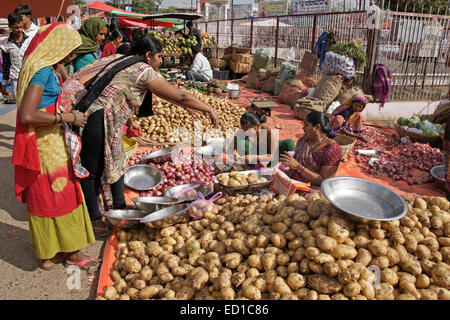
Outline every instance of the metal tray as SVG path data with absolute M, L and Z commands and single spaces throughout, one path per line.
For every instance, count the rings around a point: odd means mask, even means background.
M 195 187 L 193 190 L 196 190 L 197 192 L 201 192 L 205 198 L 210 195 L 213 191 L 213 189 L 211 185 L 207 184 L 197 184 L 193 183 L 191 184 L 184 184 L 176 186 L 174 186 L 166 190 L 164 196 L 178 199 L 184 202 L 189 202 L 194 201 L 200 198 L 199 194 L 196 198 L 191 197 L 185 198 L 180 198 L 179 194 L 185 189 Z
M 151 228 L 163 228 L 179 223 L 185 223 L 189 221 L 191 217 L 187 213 L 188 208 L 191 205 L 187 203 L 183 203 L 160 210 L 145 216 L 139 221 L 142 223 Z
M 226 189 L 236 191 L 248 189 L 259 188 L 269 185 L 273 180 L 273 176 L 269 174 L 268 170 L 248 170 L 246 171 L 239 171 L 239 173 L 248 175 L 252 173 L 254 173 L 257 175 L 258 179 L 263 178 L 263 177 L 267 179 L 267 181 L 263 183 L 250 184 L 246 185 L 233 187 L 224 185 L 218 180 L 218 176 L 223 175 L 228 175 L 231 173 L 223 173 L 216 175 L 215 179 L 217 184 Z
M 130 199 L 130 200 L 134 202 L 137 208 L 144 211 L 148 213 L 151 213 L 156 211 L 167 207 L 173 205 L 179 204 L 183 201 L 181 201 L 175 198 L 169 197 L 135 197 Z
M 124 178 L 124 184 L 128 187 L 135 190 L 140 191 L 145 191 L 150 190 L 158 186 L 162 181 L 162 174 L 158 169 L 153 166 L 143 164 L 127 167 Z
M 139 210 L 110 210 L 104 213 L 104 214 L 108 221 L 113 225 L 117 227 L 130 227 L 135 226 L 140 224 L 140 220 L 147 214 L 145 211 Z
M 380 155 L 382 152 L 378 150 L 372 150 L 358 149 L 357 151 L 358 153 L 363 155 L 370 156 Z
M 321 189 L 322 193 L 327 200 L 336 207 L 358 219 L 385 221 L 396 220 L 401 218 L 407 214 L 407 207 L 405 201 L 395 192 L 377 183 L 368 180 L 352 177 L 336 177 L 324 180 L 321 185 Z
M 441 182 L 445 182 L 445 172 L 444 167 L 443 165 L 439 165 L 434 167 L 430 170 L 430 174 L 434 177 L 433 178 Z
M 161 149 L 153 152 L 149 154 L 144 157 L 144 160 L 150 160 L 154 162 L 158 162 L 160 161 L 164 162 L 165 161 L 170 160 L 171 156 L 172 151 L 173 153 L 173 149 L 172 147 L 168 147 L 168 148 Z

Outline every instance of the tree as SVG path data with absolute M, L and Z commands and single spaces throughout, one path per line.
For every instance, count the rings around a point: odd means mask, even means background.
M 156 8 L 156 12 L 158 12 L 159 8 L 163 1 L 164 0 L 154 0 L 154 1 Z
M 73 4 L 76 5 L 86 5 L 86 4 L 85 0 L 73 0 Z
M 161 9 L 157 12 L 162 13 L 178 13 L 178 8 L 174 6 L 171 6 L 165 9 Z
M 139 13 L 144 13 L 149 14 L 154 13 L 156 12 L 156 8 L 155 1 L 153 0 L 134 0 L 133 3 L 133 11 Z
M 426 0 L 400 0 L 396 1 L 391 1 L 389 9 L 393 11 L 409 12 L 422 13 L 422 7 L 423 9 L 423 13 L 432 14 L 445 14 L 448 2 L 448 0 L 432 0 L 434 1 Z M 385 6 L 388 1 L 385 0 Z M 377 1 L 380 3 L 382 1 Z

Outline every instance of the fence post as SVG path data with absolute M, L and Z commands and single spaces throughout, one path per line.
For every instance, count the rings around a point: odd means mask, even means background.
M 231 22 L 231 44 L 233 44 L 234 36 L 233 25 L 234 27 L 234 19 L 232 19 Z
M 219 45 L 220 47 L 219 38 L 219 21 L 217 21 L 217 38 L 216 36 L 217 42 L 216 53 L 216 57 L 219 57 Z
M 277 67 L 278 51 L 279 32 L 279 17 L 277 17 L 276 29 L 275 46 L 275 50 L 274 65 L 275 69 Z
M 250 48 L 252 49 L 253 47 L 253 20 L 255 19 L 251 18 L 249 19 L 251 19 L 250 32 Z M 252 53 L 252 50 L 251 51 L 250 53 Z
M 378 35 L 378 29 L 373 29 L 371 30 L 367 30 L 368 34 L 367 41 L 367 49 L 366 53 L 368 60 L 367 66 L 364 71 L 363 81 L 363 85 L 364 91 L 369 92 L 370 87 L 372 83 L 374 65 L 375 65 L 377 47 Z
M 313 52 L 314 51 L 315 41 L 317 30 L 317 16 L 315 13 L 313 23 L 312 39 L 311 48 L 311 52 Z

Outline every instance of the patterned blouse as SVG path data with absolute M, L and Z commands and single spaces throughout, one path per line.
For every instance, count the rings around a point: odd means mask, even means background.
M 125 173 L 126 160 L 126 156 L 122 140 L 121 130 L 133 113 L 136 110 L 141 106 L 147 92 L 146 84 L 162 76 L 146 63 L 140 62 L 122 70 L 117 74 L 95 102 L 89 108 L 86 112 L 88 116 L 98 110 L 104 109 L 105 135 L 105 143 L 104 147 L 105 161 L 104 177 L 107 183 L 111 184 L 117 181 Z

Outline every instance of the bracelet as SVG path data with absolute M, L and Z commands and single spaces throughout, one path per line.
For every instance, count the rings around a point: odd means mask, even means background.
M 60 113 L 58 113 L 59 117 L 60 117 L 60 121 L 57 123 L 61 124 L 63 122 L 62 118 L 62 114 Z
M 305 168 L 303 165 L 299 164 L 297 167 L 297 170 L 300 175 L 304 170 Z
M 77 120 L 75 112 L 73 110 L 70 112 L 74 117 L 74 119 L 73 123 L 75 123 Z
M 54 126 L 57 122 L 57 116 L 55 111 L 54 116 L 54 120 L 53 124 Z

